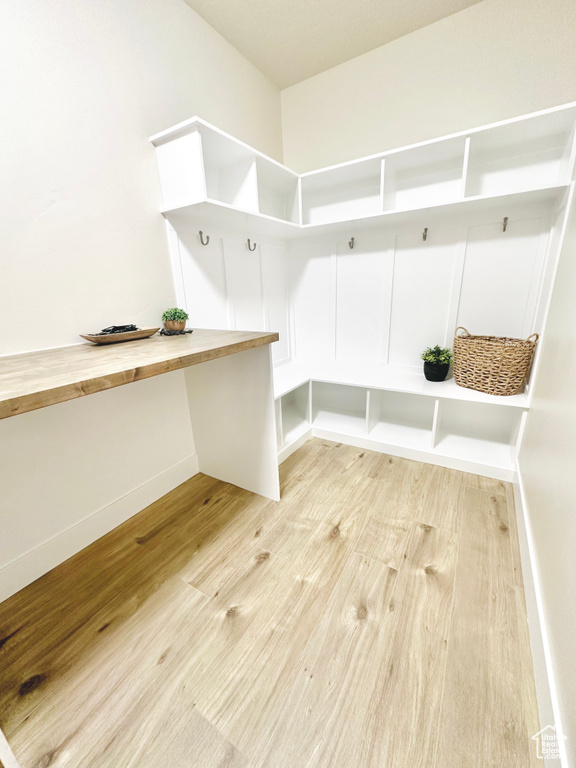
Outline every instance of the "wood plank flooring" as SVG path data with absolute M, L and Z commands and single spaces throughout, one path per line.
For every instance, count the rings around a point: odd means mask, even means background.
M 531 736 L 539 730 L 512 495 L 507 484 L 313 438 L 281 465 L 282 501 L 276 503 L 199 474 L 0 606 L 0 724 L 22 768 L 528 768 L 538 765 Z

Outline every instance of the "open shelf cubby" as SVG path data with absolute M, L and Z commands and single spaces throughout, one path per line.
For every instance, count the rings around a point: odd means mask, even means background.
M 463 179 L 466 143 L 466 138 L 460 137 L 390 154 L 385 157 L 383 206 L 385 211 L 414 209 L 451 202 L 463 198 Z
M 518 403 L 508 404 L 505 399 L 486 402 L 442 396 L 438 397 L 420 393 L 366 386 L 359 386 L 327 380 L 317 380 L 312 378 L 277 396 L 276 404 L 279 433 L 278 447 L 280 460 L 300 445 L 309 434 L 345 442 L 375 450 L 467 471 L 480 471 L 498 479 L 513 480 L 520 436 L 527 409 Z M 471 391 L 462 390 L 461 394 L 467 397 Z
M 368 425 L 368 438 L 387 444 L 401 446 L 424 450 L 432 450 L 432 434 L 435 406 L 435 399 L 428 397 L 383 390 L 370 390 Z
M 303 175 L 301 179 L 302 187 L 302 225 L 313 225 L 374 215 L 381 213 L 381 158 L 376 158 L 348 164 L 339 167 Z
M 513 469 L 521 423 L 523 418 L 523 411 L 519 409 L 458 401 L 443 401 L 440 404 L 439 416 L 435 442 L 435 451 L 440 455 L 456 457 L 483 465 L 488 464 L 505 469 Z
M 258 212 L 258 198 L 256 160 L 253 152 L 242 144 L 230 141 L 227 137 L 201 125 L 200 130 L 202 138 L 202 146 L 207 198 L 228 204 L 240 209 Z
M 366 434 L 366 412 L 367 390 L 361 387 L 357 387 L 314 381 L 312 385 L 312 425 L 316 429 L 357 436 Z
M 575 109 L 569 109 L 486 129 L 471 134 L 466 189 L 466 196 L 497 195 L 568 183 L 574 140 Z
M 299 224 L 298 176 L 285 169 L 258 156 L 256 160 L 258 192 L 259 213 L 294 223 Z
M 289 392 L 281 398 L 282 445 L 286 446 L 295 442 L 310 429 L 309 391 L 310 389 L 308 381 L 301 386 L 296 388 Z

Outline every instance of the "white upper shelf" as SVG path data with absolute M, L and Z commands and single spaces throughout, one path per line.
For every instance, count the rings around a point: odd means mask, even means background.
M 249 227 L 253 232 L 282 237 L 296 237 L 316 231 L 374 227 L 387 223 L 397 225 L 406 217 L 415 225 L 414 212 L 425 214 L 424 226 L 439 218 L 494 208 L 495 216 L 511 218 L 510 205 L 555 203 L 573 177 L 576 152 L 576 102 L 562 106 L 300 175 L 197 117 L 150 137 L 157 151 L 164 205 L 162 213 L 177 227 L 185 227 L 201 217 L 225 227 Z
M 339 221 L 300 226 L 281 219 L 236 208 L 230 205 L 213 200 L 206 200 L 161 212 L 177 231 L 197 229 L 199 223 L 233 233 L 239 230 L 248 231 L 254 234 L 287 239 L 307 237 L 328 232 L 344 233 L 353 235 L 362 231 L 389 226 L 396 230 L 403 225 L 422 228 L 441 223 L 452 223 L 456 216 L 465 214 L 468 223 L 472 225 L 475 214 L 481 216 L 484 223 L 488 214 L 494 221 L 501 221 L 506 215 L 512 224 L 516 215 L 521 219 L 530 214 L 529 206 L 534 208 L 533 215 L 542 214 L 544 209 L 549 210 L 561 200 L 567 189 L 566 184 L 553 187 L 497 196 L 480 196 L 450 203 L 439 203 L 416 209 L 387 211 L 377 214 Z

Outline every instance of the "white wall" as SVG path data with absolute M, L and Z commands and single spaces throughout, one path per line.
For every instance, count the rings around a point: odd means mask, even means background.
M 554 289 L 546 331 L 542 344 L 540 362 L 519 463 L 528 521 L 536 559 L 536 583 L 540 585 L 545 620 L 564 733 L 568 736 L 566 743 L 570 766 L 576 766 L 576 665 L 574 661 L 574 649 L 576 645 L 576 614 L 574 610 L 574 596 L 576 592 L 576 498 L 574 476 L 576 461 L 576 354 L 576 210 L 573 206 Z
M 159 324 L 161 311 L 175 302 L 163 219 L 158 213 L 161 201 L 154 150 L 147 137 L 196 113 L 274 157 L 281 158 L 280 91 L 181 0 L 101 0 L 76 4 L 61 0 L 5 0 L 0 6 L 0 147 L 0 355 L 79 342 L 78 334 L 116 323 Z M 0 422 L 0 599 L 35 575 L 31 563 L 45 569 L 87 542 L 86 537 L 103 533 L 90 516 L 99 510 L 112 526 L 194 471 L 194 451 L 183 374 L 177 373 Z M 63 537 L 49 544 L 45 560 L 36 548 L 60 532 Z M 37 553 L 5 569 L 1 567 L 32 550 Z
M 463 11 L 284 90 L 282 94 L 284 149 L 284 162 L 296 171 L 303 172 L 576 100 L 576 3 L 572 0 L 485 0 Z
M 197 113 L 275 157 L 281 156 L 279 91 L 181 0 L 101 0 L 97 3 L 71 3 L 60 0 L 6 0 L 0 11 L 0 55 L 3 59 L 0 188 L 2 275 L 1 313 L 3 322 L 12 322 L 24 314 L 31 324 L 16 335 L 3 335 L 0 354 L 78 342 L 78 333 L 115 322 L 154 323 L 173 295 L 163 220 L 159 215 L 160 193 L 154 150 L 147 137 Z

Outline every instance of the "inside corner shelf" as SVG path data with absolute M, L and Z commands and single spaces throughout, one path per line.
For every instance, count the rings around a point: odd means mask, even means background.
M 278 220 L 299 224 L 299 216 L 298 176 L 262 158 L 256 158 L 258 198 L 258 212 Z
M 364 160 L 302 176 L 302 224 L 307 225 L 326 224 L 352 218 L 376 215 L 382 212 L 381 199 L 381 185 L 382 163 L 381 158 Z

